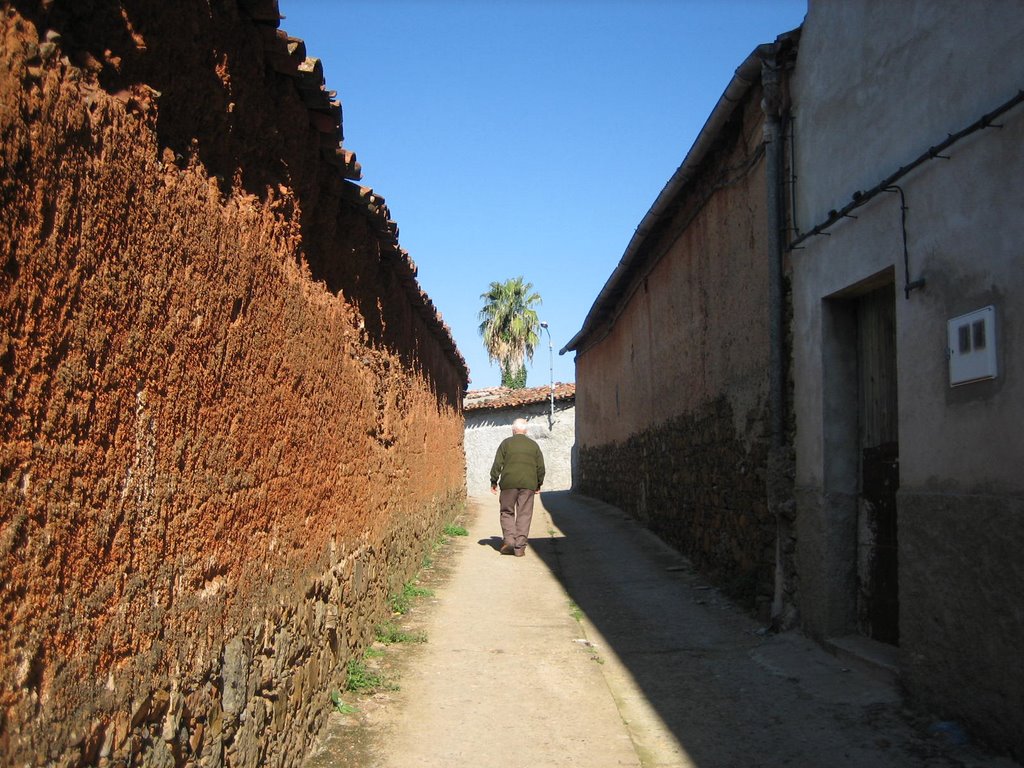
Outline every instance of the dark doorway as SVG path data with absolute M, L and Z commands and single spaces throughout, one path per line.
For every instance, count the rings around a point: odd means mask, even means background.
M 857 619 L 860 633 L 877 641 L 895 645 L 899 643 L 898 564 L 896 492 L 899 484 L 899 468 L 895 313 L 895 292 L 892 283 L 856 298 L 858 391 L 858 421 L 860 468 L 857 557 Z

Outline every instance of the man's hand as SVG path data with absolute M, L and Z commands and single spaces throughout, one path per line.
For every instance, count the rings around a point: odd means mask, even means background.
M 498 491 L 496 486 L 492 486 L 490 490 L 490 491 L 493 495 L 497 495 Z

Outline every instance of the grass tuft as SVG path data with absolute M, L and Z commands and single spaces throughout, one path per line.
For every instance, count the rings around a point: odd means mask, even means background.
M 347 669 L 346 690 L 361 693 L 368 693 L 379 690 L 398 690 L 398 686 L 388 681 L 384 676 L 379 673 L 369 670 L 363 660 L 354 659 L 349 661 Z
M 569 602 L 570 615 L 578 622 L 581 622 L 584 615 L 582 610 L 574 601 L 570 599 Z
M 389 604 L 393 612 L 397 614 L 404 615 L 411 607 L 413 600 L 420 597 L 429 597 L 434 595 L 432 590 L 416 586 L 407 582 L 399 593 L 390 597 Z
M 376 639 L 380 642 L 388 645 L 400 643 L 425 643 L 427 640 L 426 634 L 422 632 L 409 632 L 402 629 L 392 622 L 387 622 L 376 627 Z
M 456 536 L 468 536 L 468 531 L 465 527 L 452 523 L 450 523 L 444 526 L 443 532 L 445 536 L 455 537 Z

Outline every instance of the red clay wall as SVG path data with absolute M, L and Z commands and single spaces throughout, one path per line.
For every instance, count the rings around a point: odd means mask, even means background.
M 97 1 L 85 4 L 12 3 L 0 23 L 0 398 L 0 765 L 297 765 L 343 678 L 345 664 L 369 639 L 390 591 L 414 574 L 425 549 L 464 498 L 461 399 L 466 370 L 428 300 L 419 294 L 391 241 L 324 157 L 295 81 L 267 66 L 265 30 L 234 3 Z

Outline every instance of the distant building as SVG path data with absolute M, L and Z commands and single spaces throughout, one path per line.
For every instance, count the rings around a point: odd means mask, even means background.
M 575 439 L 575 384 L 556 383 L 554 389 L 554 418 L 551 422 L 551 386 L 517 389 L 501 387 L 468 391 L 464 401 L 467 492 L 471 497 L 489 494 L 489 473 L 498 446 L 502 440 L 510 435 L 512 422 L 518 418 L 526 418 L 529 423 L 528 435 L 537 441 L 544 453 L 546 470 L 545 490 L 568 490 L 572 483 L 572 461 Z

